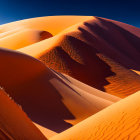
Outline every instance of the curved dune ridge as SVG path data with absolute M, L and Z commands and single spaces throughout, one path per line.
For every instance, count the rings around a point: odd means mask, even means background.
M 123 98 L 139 90 L 140 90 L 140 77 L 130 69 L 138 70 L 140 69 L 139 64 L 140 54 L 139 45 L 138 45 L 140 41 L 139 36 L 139 29 L 135 27 L 122 23 L 110 20 L 97 17 L 91 17 L 91 19 L 86 20 L 73 25 L 58 33 L 58 34 L 51 38 L 17 50 L 28 54 L 39 59 L 49 67 L 59 72 L 67 74 L 89 85 L 98 89 Z
M 19 28 L 26 28 L 38 30 L 42 30 L 50 32 L 53 35 L 55 35 L 59 33 L 69 27 L 80 22 L 84 22 L 83 21 L 93 18 L 90 16 L 49 16 L 47 17 L 41 17 L 28 19 L 14 22 L 6 24 L 0 26 L 0 31 L 1 33 L 9 31 L 14 29 L 18 27 Z
M 140 29 L 124 23 L 103 18 L 90 16 L 52 16 L 48 17 L 43 17 L 28 19 L 0 25 L 0 84 L 13 100 L 11 100 L 0 88 L 0 100 L 4 100 L 0 104 L 0 139 L 46 139 L 54 139 L 59 140 L 67 139 L 65 140 L 74 139 L 72 140 L 93 139 L 99 140 L 106 139 L 139 139 L 139 106 L 138 102 L 139 96 L 140 85 L 140 50 L 139 46 L 140 42 Z M 21 110 L 16 103 L 20 105 L 24 111 Z M 20 123 L 16 124 L 17 120 Z M 19 128 L 21 125 L 21 131 Z
M 42 63 L 36 59 L 27 55 L 14 51 L 7 49 L 0 49 L 0 61 L 1 65 L 0 74 L 0 83 L 6 90 L 9 94 L 17 103 L 21 105 L 24 110 L 31 119 L 31 120 L 45 128 L 54 132 L 58 133 L 63 131 L 92 115 L 115 102 L 120 100 L 120 98 L 113 96 L 93 88 L 86 85 L 72 78 L 69 78 L 69 76 L 65 76 L 52 70 L 48 68 Z M 48 136 L 51 136 L 47 130 Z M 16 76 L 12 73 L 16 72 Z M 85 85 L 86 89 L 82 88 Z M 52 133 L 53 136 L 55 133 Z
M 131 69 L 139 71 L 140 69 L 139 63 L 140 56 L 139 52 L 140 52 L 139 48 L 140 36 L 139 29 L 130 25 L 115 21 L 107 19 L 97 17 L 87 16 L 52 16 L 48 17 L 45 17 L 29 19 L 6 24 L 0 26 L 0 30 L 2 34 L 6 34 L 8 31 L 8 36 L 1 39 L 0 44 L 3 47 L 7 47 L 8 43 L 10 49 L 17 49 L 22 52 L 37 58 L 39 59 L 49 67 L 59 72 L 64 73 L 73 77 L 93 87 L 117 96 L 123 98 L 127 96 L 140 90 L 140 77 L 134 72 Z M 48 38 L 44 35 L 43 41 L 38 42 L 29 42 L 33 45 L 26 45 L 27 42 L 33 40 L 23 32 L 17 33 L 12 34 L 11 32 L 17 30 L 41 30 L 48 33 Z M 13 45 L 15 47 L 12 47 L 12 42 L 10 46 L 8 38 L 12 39 Z M 15 38 L 16 34 L 21 39 Z M 25 38 L 20 35 L 24 34 Z M 35 33 L 32 37 L 35 38 Z
M 48 32 L 46 31 L 42 31 L 30 29 L 21 29 L 15 32 L 10 31 L 13 33 L 11 34 L 10 34 L 6 32 L 6 34 L 4 31 L 3 35 L 1 32 L 0 37 L 0 46 L 4 48 L 7 48 L 15 50 L 35 43 L 51 37 L 53 36 Z
M 0 139 L 3 140 L 17 140 L 22 139 L 27 140 L 31 139 L 46 140 L 46 139 L 41 133 L 33 124 L 28 118 L 24 112 L 22 110 L 14 101 L 10 99 L 6 93 L 0 87 Z
M 50 139 L 51 140 L 99 140 L 121 140 L 126 139 L 135 140 L 139 140 L 140 138 L 140 128 L 139 130 L 140 124 L 140 103 L 139 105 L 140 93 L 138 92 L 116 103 L 96 114 L 81 122 L 73 127 Z

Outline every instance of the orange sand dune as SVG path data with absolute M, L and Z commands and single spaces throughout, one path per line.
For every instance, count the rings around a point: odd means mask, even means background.
M 0 49 L 0 62 L 1 66 L 0 73 L 0 83 L 6 90 L 9 94 L 17 103 L 21 105 L 24 110 L 28 115 L 31 119 L 31 120 L 40 125 L 50 130 L 58 133 L 63 131 L 75 124 L 92 115 L 108 106 L 117 101 L 120 100 L 119 98 L 108 94 L 87 86 L 68 76 L 67 77 L 48 68 L 42 63 L 36 59 L 18 52 L 6 49 Z M 81 88 L 83 85 L 87 88 L 85 90 Z M 48 138 L 50 135 L 48 131 Z
M 41 133 L 33 124 L 22 110 L 14 101 L 10 99 L 6 93 L 0 88 L 0 140 L 18 140 L 22 139 L 27 140 L 46 140 L 46 139 Z
M 140 29 L 124 23 L 103 18 L 90 16 L 51 16 L 49 17 L 44 17 L 28 19 L 0 25 L 0 84 L 13 99 L 17 103 L 22 106 L 23 110 L 27 113 L 32 122 L 27 118 L 23 111 L 0 90 L 0 100 L 4 100 L 0 104 L 7 101 L 7 106 L 0 106 L 0 126 L 0 139 L 18 139 L 19 135 L 26 139 L 30 134 L 29 139 L 42 139 L 54 137 L 51 139 L 61 140 L 65 139 L 67 140 L 71 139 L 75 140 L 86 139 L 104 140 L 109 139 L 139 139 L 139 101 L 138 103 L 139 93 L 134 93 L 140 90 L 140 50 L 139 46 L 140 42 Z M 18 118 L 19 123 L 15 126 L 10 124 L 16 124 L 14 118 Z M 19 133 L 19 124 L 23 131 Z M 6 112 L 6 107 L 10 108 Z M 10 113 L 15 110 L 14 114 Z M 125 99 L 119 100 L 125 97 Z
M 51 38 L 42 41 L 18 50 L 19 51 L 23 52 L 39 59 L 43 62 L 49 67 L 59 72 L 64 73 L 73 77 L 91 86 L 101 90 L 120 97 L 123 98 L 139 90 L 140 90 L 140 76 L 134 72 L 129 69 L 139 70 L 140 68 L 139 64 L 140 54 L 139 46 L 138 45 L 140 41 L 138 34 L 139 29 L 135 27 L 126 24 L 126 27 L 124 28 L 125 24 L 106 19 L 101 18 L 97 17 L 90 17 L 90 19 L 86 19 L 63 30 L 56 35 Z
M 34 123 L 37 128 L 43 133 L 46 138 L 51 138 L 53 136 L 59 134 L 55 132 L 40 125 L 36 123 Z
M 64 74 L 58 73 L 55 71 L 53 71 L 58 77 L 74 89 L 79 91 L 80 93 L 80 91 L 89 93 L 90 94 L 91 94 L 100 98 L 102 98 L 109 101 L 114 102 L 116 102 L 120 100 L 122 98 L 119 98 L 116 96 L 111 95 L 105 92 L 103 92 L 97 89 L 91 87 L 73 78 L 69 76 Z
M 82 22 L 89 19 L 92 19 L 92 16 L 50 16 L 46 17 L 41 17 L 28 19 L 14 22 L 2 25 L 0 25 L 0 33 L 1 33 L 12 30 L 16 28 L 28 28 L 38 30 L 42 30 L 50 32 L 53 35 L 55 35 L 69 27 L 80 22 Z
M 87 92 L 91 94 L 110 101 L 112 102 L 116 102 L 120 100 L 121 99 L 117 97 L 109 94 L 105 92 L 101 92 L 101 90 L 99 93 L 99 90 L 91 87 L 73 78 L 67 75 L 65 75 L 65 80 L 64 78 L 62 79 L 66 81 L 64 82 L 68 82 L 69 80 L 69 86 L 70 84 L 73 88 L 77 89 L 78 88 Z M 60 73 L 59 74 L 60 76 Z
M 140 103 L 139 105 L 140 93 L 138 92 L 116 103 L 94 115 L 83 121 L 71 128 L 57 135 L 50 139 L 51 140 L 127 140 L 125 139 L 134 140 L 139 140 L 140 138 L 140 128 L 139 130 L 140 124 Z
M 27 46 L 40 41 L 46 39 L 50 37 L 52 37 L 52 36 L 49 32 L 36 30 L 30 29 L 23 29 L 20 31 L 18 31 L 14 33 L 13 32 L 9 34 L 9 31 L 7 34 L 5 33 L 0 36 L 0 46 L 4 48 L 15 49 L 13 50 L 17 49 Z
M 18 32 L 19 31 L 21 31 L 21 28 L 17 28 L 4 32 L 0 32 L 0 39 L 9 35 L 11 35 Z

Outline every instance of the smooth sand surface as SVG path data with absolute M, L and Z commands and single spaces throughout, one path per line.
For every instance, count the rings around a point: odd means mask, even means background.
M 38 30 L 42 30 L 50 32 L 53 35 L 55 35 L 69 27 L 83 21 L 90 19 L 92 19 L 92 16 L 48 16 L 46 17 L 41 17 L 28 19 L 14 22 L 2 25 L 0 25 L 0 33 L 6 32 L 12 30 L 16 28 L 26 28 Z
M 36 123 L 33 124 L 43 133 L 46 138 L 51 138 L 53 136 L 59 134 L 55 132 L 40 125 Z
M 21 48 L 22 48 L 35 43 L 51 37 L 53 36 L 49 33 L 50 32 L 36 30 L 30 29 L 20 29 L 22 30 L 13 33 L 13 32 L 9 34 L 9 32 L 6 34 L 5 32 L 3 36 L 2 34 L 0 37 L 0 46 L 4 48 L 7 48 L 15 50 Z
M 42 140 L 46 140 L 45 135 L 44 137 L 41 133 L 35 126 L 23 111 L 8 95 L 4 90 L 0 88 L 0 140 L 20 140 L 22 139 L 27 140 L 32 139 Z
M 94 115 L 83 121 L 73 127 L 50 139 L 51 140 L 99 140 L 127 140 L 125 139 L 134 140 L 139 140 L 140 138 L 140 129 L 139 131 L 140 123 L 140 105 L 139 103 L 140 93 L 138 92 L 116 103 Z

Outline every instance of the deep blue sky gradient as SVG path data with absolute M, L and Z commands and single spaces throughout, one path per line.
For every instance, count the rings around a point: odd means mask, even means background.
M 0 24 L 4 24 L 5 23 L 23 19 L 37 17 L 43 16 L 62 15 L 89 15 L 103 17 L 123 22 L 139 27 L 140 27 L 140 0 L 90 0 L 83 0 L 85 1 L 79 0 L 73 0 L 69 1 L 65 0 L 18 0 L 0 0 Z

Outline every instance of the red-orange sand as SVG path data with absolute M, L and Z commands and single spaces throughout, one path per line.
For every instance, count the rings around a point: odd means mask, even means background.
M 123 98 L 139 90 L 140 90 L 140 77 L 129 69 L 139 70 L 140 68 L 139 64 L 140 54 L 140 50 L 138 45 L 139 39 L 138 28 L 121 23 L 106 19 L 95 17 L 90 17 L 90 18 L 70 26 L 64 30 L 64 29 L 52 37 L 43 41 L 34 44 L 17 50 L 28 54 L 39 59 L 49 67 L 59 72 L 67 74 L 87 84 L 100 90 L 105 91 L 109 93 L 117 96 Z M 32 24 L 28 20 L 28 24 L 27 24 L 26 20 L 22 22 L 24 25 Z
M 94 115 L 83 121 L 71 128 L 67 130 L 62 133 L 57 135 L 50 139 L 51 140 L 129 140 L 139 140 L 140 138 L 140 103 L 139 105 L 140 93 L 138 92 L 116 103 Z
M 67 129 L 73 125 L 79 122 L 92 115 L 115 102 L 120 100 L 120 98 L 116 97 L 95 89 L 84 84 L 74 79 L 51 70 L 39 61 L 27 55 L 18 52 L 5 49 L 0 49 L 0 61 L 1 65 L 0 74 L 0 78 L 2 87 L 4 87 L 9 94 L 17 103 L 21 105 L 24 110 L 32 120 L 36 123 L 49 130 L 51 130 L 47 132 L 49 136 L 61 132 Z M 50 133 L 48 132 L 53 131 L 55 133 Z M 16 71 L 16 77 L 14 74 Z M 83 90 L 84 85 L 86 87 Z
M 41 133 L 35 126 L 22 110 L 8 95 L 7 93 L 0 88 L 0 140 L 46 140 L 45 135 L 44 137 Z
M 140 69 L 140 50 L 139 46 L 140 42 L 140 29 L 127 24 L 103 18 L 90 16 L 51 16 L 49 17 L 44 17 L 28 19 L 1 25 L 0 26 L 0 84 L 15 102 L 21 106 L 25 113 L 21 110 L 22 113 L 28 115 L 29 119 L 26 117 L 29 121 L 31 126 L 24 132 L 28 131 L 27 135 L 33 132 L 32 126 L 37 132 L 35 138 L 28 138 L 31 139 L 40 139 L 37 137 L 43 137 L 40 132 L 47 138 L 53 137 L 58 140 L 69 139 L 73 139 L 77 140 L 82 139 L 95 139 L 99 140 L 129 138 L 131 139 L 136 137 L 140 129 L 136 129 L 136 133 L 132 132 L 133 130 L 132 126 L 138 127 L 135 122 L 139 124 L 137 119 L 138 115 L 137 108 L 133 105 L 137 103 L 138 93 L 135 93 L 140 90 L 140 77 L 139 73 Z M 0 136 L 6 139 L 8 135 L 0 131 Z M 16 120 L 9 115 L 8 118 L 15 122 Z M 13 128 L 12 136 L 16 134 Z M 135 119 L 131 124 L 131 117 Z M 23 131 L 18 134 L 22 137 Z M 117 123 L 121 119 L 119 127 Z M 10 124 L 4 124 L 7 126 L 11 127 Z M 3 116 L 7 117 L 8 112 Z M 122 137 L 121 130 L 124 132 Z M 121 102 L 121 98 L 125 98 Z M 124 121 L 122 117 L 126 118 Z

